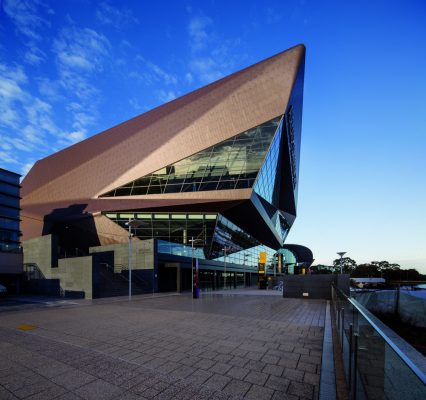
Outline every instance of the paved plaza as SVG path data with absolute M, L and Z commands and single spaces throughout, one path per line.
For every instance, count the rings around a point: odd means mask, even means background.
M 256 295 L 240 291 L 218 294 L 204 294 L 198 301 L 185 294 L 159 297 L 135 296 L 131 302 L 122 299 L 81 300 L 25 306 L 0 307 L 0 399 L 38 399 L 43 400 L 102 399 L 256 399 L 316 399 L 318 396 L 326 301 L 299 299 L 283 299 L 280 294 Z

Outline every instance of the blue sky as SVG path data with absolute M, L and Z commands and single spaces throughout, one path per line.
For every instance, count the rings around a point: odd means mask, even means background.
M 307 51 L 298 217 L 287 241 L 308 245 L 313 251 L 316 262 L 331 263 L 337 251 L 345 251 L 359 263 L 377 260 L 397 262 L 406 267 L 414 266 L 426 274 L 426 3 L 422 0 L 344 2 L 340 1 L 174 1 L 0 0 L 0 166 L 24 174 L 36 160 L 215 80 L 299 43 L 305 43 Z

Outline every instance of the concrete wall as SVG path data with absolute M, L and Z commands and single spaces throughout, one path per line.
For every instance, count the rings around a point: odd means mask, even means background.
M 80 292 L 84 292 L 84 297 L 87 299 L 92 299 L 93 295 L 92 286 L 92 256 L 85 256 L 87 257 L 82 257 L 59 259 L 59 263 L 58 268 L 55 269 L 55 276 L 60 279 L 61 289 L 65 291 Z
M 349 275 L 343 274 L 344 275 L 324 274 L 312 274 L 310 275 L 288 275 L 284 277 L 283 297 L 288 298 L 298 298 L 331 299 L 331 284 L 334 282 L 338 284 L 339 288 L 345 292 L 349 292 Z
M 53 278 L 52 273 L 52 252 L 54 241 L 55 241 L 52 235 L 47 235 L 35 238 L 22 242 L 24 258 L 23 256 L 24 264 L 32 263 L 36 264 L 44 276 L 45 278 L 49 279 Z
M 10 253 L 0 252 L 0 274 L 19 274 L 23 272 L 23 257 L 22 253 Z
M 60 287 L 62 291 L 75 292 L 83 292 L 86 299 L 91 299 L 93 291 L 92 288 L 92 256 L 60 259 L 56 259 L 56 238 L 52 235 L 47 235 L 35 238 L 23 242 L 24 259 L 24 263 L 35 263 L 46 279 L 51 279 L 55 280 L 59 279 L 60 283 Z
M 24 263 L 32 263 L 37 265 L 40 271 L 46 279 L 53 280 L 59 280 L 62 292 L 83 293 L 85 298 L 89 299 L 93 298 L 93 265 L 94 261 L 92 256 L 58 259 L 56 251 L 57 247 L 55 235 L 46 235 L 25 241 L 23 244 L 24 254 Z M 132 269 L 136 274 L 138 269 L 142 274 L 141 279 L 148 282 L 153 281 L 156 288 L 157 282 L 157 270 L 155 267 L 155 241 L 151 239 L 143 241 L 132 241 Z M 128 243 L 105 245 L 90 248 L 90 253 L 98 253 L 113 252 L 114 267 L 117 272 L 128 268 Z M 142 275 L 149 272 L 149 276 Z
M 155 256 L 154 247 L 155 243 L 153 239 L 135 241 L 132 242 L 132 270 L 145 269 L 153 269 L 155 265 L 154 255 Z M 105 246 L 101 246 L 91 247 L 89 250 L 90 253 L 95 253 L 113 251 L 114 253 L 114 267 L 126 269 L 128 268 L 129 254 L 129 247 L 128 243 L 121 243 L 117 244 L 113 244 Z

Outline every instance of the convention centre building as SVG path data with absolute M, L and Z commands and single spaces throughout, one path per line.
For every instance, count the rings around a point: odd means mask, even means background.
M 81 293 L 90 298 L 125 291 L 129 260 L 132 266 L 134 292 L 190 289 L 193 260 L 197 260 L 200 286 L 204 288 L 236 287 L 258 284 L 259 257 L 263 258 L 266 274 L 278 276 L 284 272 L 287 260 L 292 259 L 292 263 L 308 267 L 312 261 L 312 253 L 301 246 L 286 246 L 285 240 L 296 217 L 302 121 L 305 46 L 298 45 L 129 120 L 36 162 L 22 183 L 22 227 L 25 269 L 28 277 L 58 280 L 60 292 Z

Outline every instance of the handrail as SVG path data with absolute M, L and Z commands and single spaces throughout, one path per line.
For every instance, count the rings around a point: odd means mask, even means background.
M 348 300 L 367 321 L 378 333 L 384 340 L 396 353 L 414 373 L 422 382 L 426 386 L 426 374 L 418 368 L 408 356 L 402 351 L 400 349 L 376 323 L 371 317 L 371 313 L 357 301 L 343 293 L 342 291 L 333 285 L 332 285 L 336 292 Z

